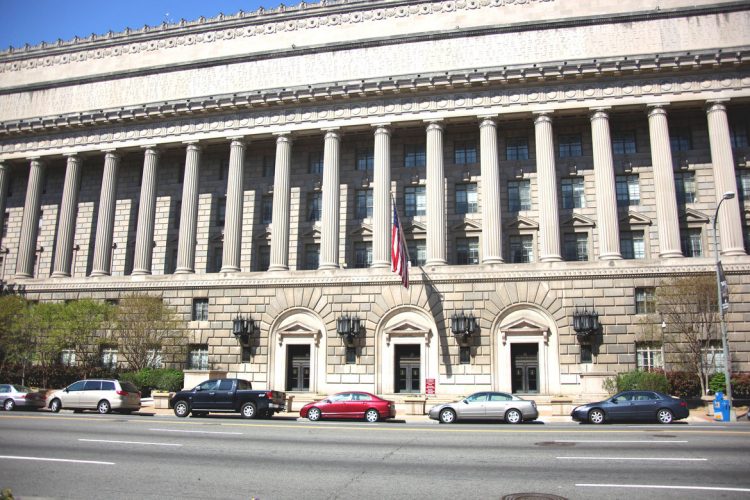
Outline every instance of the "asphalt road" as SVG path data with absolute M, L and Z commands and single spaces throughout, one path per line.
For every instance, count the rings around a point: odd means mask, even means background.
M 428 499 L 499 498 L 513 493 L 536 492 L 577 499 L 700 498 L 750 498 L 750 424 L 695 424 L 594 426 L 573 424 L 465 424 L 441 425 L 434 422 L 405 423 L 319 422 L 274 419 L 249 421 L 233 416 L 181 419 L 170 416 L 132 416 L 60 413 L 1 412 L 0 417 L 0 488 L 11 488 L 17 498 L 189 498 L 328 499 L 383 498 Z

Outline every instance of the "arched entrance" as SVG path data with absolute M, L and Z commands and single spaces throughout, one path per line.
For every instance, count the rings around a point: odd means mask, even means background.
M 271 326 L 268 369 L 269 387 L 289 392 L 317 392 L 324 389 L 325 371 L 325 350 L 326 342 L 325 327 L 321 319 L 314 313 L 305 309 L 294 309 L 281 314 Z

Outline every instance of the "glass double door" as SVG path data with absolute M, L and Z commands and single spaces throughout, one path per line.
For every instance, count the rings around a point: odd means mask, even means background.
M 309 391 L 310 387 L 310 345 L 289 345 L 287 348 L 287 376 L 286 391 Z
M 512 377 L 512 393 L 539 393 L 539 373 L 538 350 L 538 344 L 527 344 L 511 344 L 511 351 Z
M 421 376 L 420 369 L 421 361 L 419 345 L 395 345 L 395 392 L 402 393 L 421 393 Z

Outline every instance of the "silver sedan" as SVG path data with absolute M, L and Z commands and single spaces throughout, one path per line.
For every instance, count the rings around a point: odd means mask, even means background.
M 43 408 L 45 405 L 45 395 L 41 392 L 33 391 L 25 386 L 14 384 L 0 384 L 0 403 L 5 411 L 10 411 L 16 408 Z
M 478 392 L 460 401 L 433 406 L 429 411 L 429 417 L 442 423 L 452 423 L 460 419 L 476 419 L 503 420 L 508 423 L 515 424 L 527 421 L 532 421 L 538 418 L 538 411 L 534 400 L 526 400 L 510 394 L 498 392 Z

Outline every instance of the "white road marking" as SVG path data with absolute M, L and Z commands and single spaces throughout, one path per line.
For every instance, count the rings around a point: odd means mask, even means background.
M 632 485 L 610 484 L 590 484 L 583 483 L 574 485 L 578 487 L 595 487 L 618 488 L 631 488 L 654 489 L 666 489 L 689 490 L 721 491 L 740 492 L 750 492 L 750 488 L 713 487 L 703 486 L 690 486 L 668 485 Z
M 94 461 L 84 460 L 62 459 L 54 458 L 34 457 L 12 456 L 8 456 L 0 455 L 0 459 L 26 460 L 41 461 L 63 462 L 72 463 L 90 464 L 107 465 L 115 465 L 115 462 Z
M 684 458 L 676 457 L 678 458 L 664 457 L 594 457 L 572 456 L 555 457 L 558 459 L 590 460 L 626 460 L 671 461 L 707 461 L 707 458 Z
M 187 430 L 169 429 L 165 429 L 153 428 L 149 431 L 166 432 L 191 433 L 204 434 L 212 434 L 235 435 L 241 435 L 244 433 L 238 432 L 233 432 L 211 431 Z
M 688 440 L 555 440 L 552 442 L 559 443 L 636 443 L 640 444 L 659 443 L 661 444 L 666 443 L 688 443 Z
M 166 446 L 178 446 L 176 447 L 182 446 L 182 444 L 168 443 L 144 442 L 128 441 L 110 440 L 88 439 L 79 439 L 79 441 L 88 442 L 115 443 L 113 444 L 134 444 L 143 445 Z

